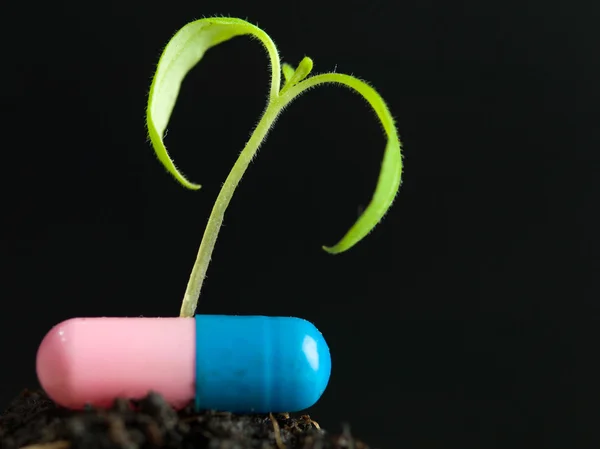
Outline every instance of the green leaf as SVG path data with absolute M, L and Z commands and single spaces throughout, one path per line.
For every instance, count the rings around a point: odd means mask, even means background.
M 284 77 L 286 84 L 287 84 L 294 74 L 295 71 L 291 65 L 287 63 L 283 63 L 282 65 L 282 69 Z
M 284 95 L 285 90 L 297 84 L 308 76 L 312 70 L 313 66 L 313 62 L 311 58 L 307 57 L 304 57 L 299 64 L 295 71 L 292 67 L 286 64 L 283 68 L 284 74 L 286 81 L 285 85 L 279 95 Z
M 164 50 L 160 58 L 150 90 L 147 111 L 147 125 L 149 137 L 158 159 L 168 171 L 184 186 L 190 189 L 199 189 L 200 185 L 190 182 L 175 165 L 164 144 L 163 137 L 171 116 L 183 80 L 187 74 L 202 58 L 208 49 L 239 35 L 249 35 L 256 38 L 262 42 L 268 52 L 272 65 L 271 98 L 275 97 L 279 90 L 280 82 L 279 56 L 275 45 L 268 35 L 259 28 L 243 20 L 234 18 L 209 18 L 198 20 L 188 24 L 175 34 Z
M 296 97 L 306 90 L 316 86 L 330 83 L 337 84 L 350 88 L 359 94 L 370 104 L 381 124 L 387 140 L 379 177 L 375 191 L 369 204 L 359 218 L 338 243 L 330 247 L 323 245 L 323 249 L 332 254 L 336 254 L 346 251 L 363 239 L 381 220 L 393 203 L 400 186 L 403 167 L 401 151 L 401 145 L 393 118 L 386 103 L 376 90 L 365 82 L 349 75 L 334 73 L 326 73 L 308 78 L 290 89 L 286 94 L 292 97 Z

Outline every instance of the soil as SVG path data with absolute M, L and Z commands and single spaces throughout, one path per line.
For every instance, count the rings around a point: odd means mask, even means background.
M 13 401 L 0 417 L 0 449 L 7 449 L 196 449 L 368 449 L 367 445 L 355 439 L 346 431 L 339 435 L 329 434 L 307 415 L 294 418 L 288 414 L 266 415 L 241 415 L 211 411 L 196 413 L 191 405 L 178 413 L 172 409 L 160 395 L 152 393 L 140 401 L 117 400 L 111 409 L 101 410 L 91 408 L 80 411 L 67 410 L 58 406 L 41 391 L 25 391 Z

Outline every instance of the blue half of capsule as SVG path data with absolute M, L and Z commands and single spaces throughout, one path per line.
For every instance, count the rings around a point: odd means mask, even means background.
M 313 324 L 303 319 L 287 317 L 208 315 L 196 315 L 196 387 L 195 404 L 197 409 L 211 409 L 241 413 L 294 412 L 308 408 L 317 402 L 325 390 L 331 374 L 331 361 L 329 349 L 322 335 Z

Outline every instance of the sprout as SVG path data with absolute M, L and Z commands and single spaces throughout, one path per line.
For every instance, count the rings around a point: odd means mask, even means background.
M 201 59 L 208 49 L 239 35 L 249 35 L 259 40 L 264 46 L 270 59 L 272 73 L 267 105 L 261 118 L 224 183 L 211 212 L 183 300 L 180 316 L 189 317 L 194 315 L 201 288 L 226 210 L 234 192 L 244 173 L 279 114 L 290 102 L 309 89 L 322 84 L 331 83 L 348 87 L 364 97 L 375 112 L 387 137 L 387 143 L 375 192 L 370 202 L 358 219 L 337 244 L 322 248 L 332 254 L 344 252 L 364 238 L 378 223 L 390 207 L 400 187 L 402 171 L 401 146 L 394 121 L 385 102 L 373 88 L 363 81 L 348 75 L 336 73 L 326 73 L 308 77 L 313 67 L 312 59 L 305 57 L 295 69 L 288 64 L 280 65 L 280 59 L 275 44 L 263 30 L 243 20 L 235 18 L 216 17 L 198 20 L 188 24 L 178 31 L 165 48 L 160 58 L 150 91 L 147 108 L 147 124 L 150 141 L 159 160 L 178 182 L 187 188 L 196 190 L 201 187 L 187 179 L 174 164 L 162 140 L 177 98 L 184 77 Z M 281 73 L 283 73 L 285 82 L 281 88 Z

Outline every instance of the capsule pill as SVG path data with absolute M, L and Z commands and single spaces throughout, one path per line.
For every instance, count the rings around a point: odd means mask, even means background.
M 86 406 L 109 407 L 117 397 L 140 399 L 152 391 L 160 393 L 174 408 L 181 409 L 194 400 L 196 408 L 245 413 L 292 412 L 308 408 L 319 400 L 329 381 L 331 366 L 329 349 L 321 333 L 309 322 L 300 318 L 281 317 L 209 315 L 197 315 L 192 318 L 74 318 L 56 325 L 43 339 L 37 354 L 37 374 L 42 387 L 55 402 L 67 408 L 80 409 Z

